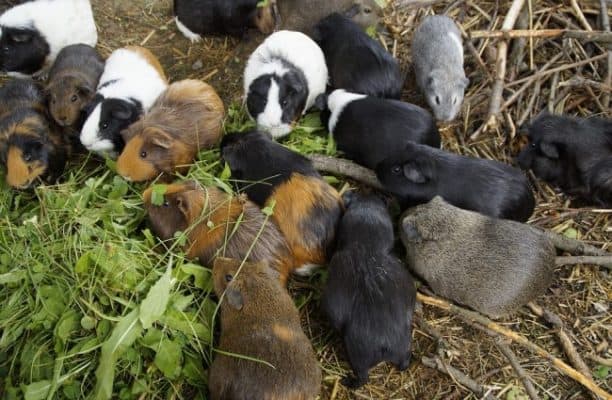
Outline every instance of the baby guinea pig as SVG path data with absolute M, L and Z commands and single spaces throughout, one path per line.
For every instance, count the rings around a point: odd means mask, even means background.
M 196 80 L 184 80 L 171 84 L 159 97 L 148 112 L 121 133 L 126 145 L 117 162 L 117 172 L 126 179 L 132 181 L 142 181 L 152 179 L 162 173 L 169 174 L 186 172 L 194 161 L 199 151 L 216 146 L 220 140 L 224 115 L 224 104 L 214 89 L 206 83 Z
M 342 213 L 342 200 L 337 191 L 320 176 L 307 158 L 284 147 L 258 131 L 252 131 L 245 133 L 234 133 L 224 136 L 221 143 L 221 154 L 224 161 L 228 163 L 239 190 L 244 191 L 252 201 L 261 207 L 274 204 L 272 217 L 286 239 L 293 256 L 296 273 L 308 274 L 313 266 L 322 265 L 326 263 L 329 250 L 333 244 L 338 223 Z
M 220 309 L 221 331 L 217 354 L 210 368 L 208 381 L 211 400 L 281 400 L 315 400 L 319 394 L 322 376 L 320 367 L 311 344 L 301 327 L 299 312 L 285 288 L 277 281 L 265 262 L 241 264 L 239 260 L 218 257 L 214 262 L 213 275 L 215 293 L 221 298 Z M 260 361 L 248 360 L 231 354 L 248 357 Z
M 320 46 L 325 56 L 329 73 L 331 88 L 345 89 L 349 92 L 353 92 L 377 97 L 399 99 L 404 81 L 397 60 L 383 48 L 381 44 L 366 34 L 364 30 L 346 16 L 334 13 L 321 20 L 315 27 L 312 37 Z
M 49 72 L 45 91 L 47 96 L 50 114 L 59 125 L 64 127 L 71 126 L 80 131 L 84 118 L 85 107 L 92 101 L 101 75 L 104 68 L 104 61 L 93 47 L 83 44 L 69 45 L 61 50 Z
M 163 241 L 173 240 L 176 232 L 188 232 L 184 250 L 189 258 L 198 258 L 203 265 L 209 265 L 216 256 L 225 256 L 241 260 L 246 259 L 253 262 L 266 261 L 278 272 L 280 281 L 285 283 L 292 267 L 292 261 L 286 241 L 273 221 L 267 219 L 258 206 L 241 196 L 237 197 L 225 193 L 214 187 L 200 187 L 194 180 L 173 184 L 166 186 L 163 205 L 158 206 L 152 203 L 152 188 L 147 189 L 143 195 L 145 207 L 152 230 Z
M 612 203 L 603 199 L 595 193 L 600 185 L 589 183 L 596 181 L 605 182 L 605 175 L 596 176 L 607 169 L 594 168 L 599 163 L 612 158 L 612 120 L 600 118 L 576 118 L 567 116 L 555 115 L 543 112 L 527 125 L 526 132 L 529 139 L 529 145 L 522 150 L 518 157 L 518 163 L 524 169 L 531 169 L 537 177 L 551 184 L 559 187 L 566 193 L 579 196 L 590 203 L 606 207 L 612 207 Z
M 288 134 L 292 130 L 292 126 L 307 110 L 313 106 L 317 97 L 325 92 L 328 78 L 328 71 L 323 53 L 317 44 L 307 36 L 299 32 L 287 31 L 279 31 L 269 36 L 249 57 L 244 74 L 244 91 L 248 113 L 257 123 L 258 128 L 271 134 L 275 139 Z
M 321 118 L 323 123 L 333 135 L 338 150 L 344 152 L 347 158 L 351 159 L 373 170 L 383 160 L 402 151 L 408 142 L 414 142 L 440 148 L 440 136 L 434 119 L 428 111 L 415 105 L 399 101 L 382 99 L 349 92 L 339 89 L 331 93 L 327 99 L 328 110 L 321 112 Z
M 453 120 L 460 111 L 464 96 L 464 92 L 469 83 L 464 71 L 463 64 L 464 60 L 461 33 L 454 21 L 448 17 L 440 15 L 433 15 L 425 18 L 414 33 L 412 44 L 412 55 L 417 83 L 422 91 L 437 120 L 444 121 Z
M 535 205 L 535 200 L 528 179 L 521 170 L 497 161 L 462 156 L 431 147 L 409 142 L 402 152 L 383 161 L 376 167 L 376 173 L 385 188 L 398 199 L 403 209 L 426 202 L 439 195 L 454 206 L 478 212 L 493 217 L 514 220 L 524 222 L 532 215 Z
M 22 75 L 30 75 L 41 72 L 52 64 L 59 53 L 63 48 L 72 44 L 82 43 L 91 46 L 95 46 L 97 42 L 97 31 L 91 7 L 89 0 L 35 0 L 12 7 L 3 13 L 0 17 L 0 70 L 13 74 Z
M 108 154 L 115 156 L 122 151 L 125 144 L 120 132 L 138 119 L 142 113 L 148 111 L 158 97 L 167 87 L 167 81 L 164 71 L 157 58 L 147 49 L 137 46 L 128 46 L 114 51 L 107 60 L 93 101 L 88 108 L 88 115 L 81 131 L 80 140 L 84 147 L 91 151 Z
M 382 361 L 392 362 L 400 371 L 408 368 L 411 356 L 412 317 L 416 298 L 416 290 L 413 280 L 405 266 L 392 252 L 394 241 L 392 221 L 382 200 L 372 195 L 361 195 L 348 192 L 344 197 L 346 209 L 339 226 L 336 249 L 328 266 L 329 276 L 323 292 L 322 306 L 332 325 L 342 336 L 349 361 L 354 372 L 354 377 L 344 377 L 343 384 L 351 388 L 357 388 L 368 382 L 368 370 Z
M 457 208 L 447 203 L 439 196 L 428 203 L 408 210 L 402 218 L 400 224 L 401 238 L 406 248 L 408 264 L 414 273 L 422 277 L 436 294 L 495 318 L 508 314 L 543 294 L 552 281 L 555 258 L 555 250 L 552 244 L 542 232 L 527 225 L 513 221 L 491 218 L 478 213 Z
M 610 157 L 597 163 L 589 172 L 590 177 L 588 185 L 589 191 L 592 195 L 592 199 L 595 204 L 599 204 L 608 208 L 612 208 L 612 157 Z

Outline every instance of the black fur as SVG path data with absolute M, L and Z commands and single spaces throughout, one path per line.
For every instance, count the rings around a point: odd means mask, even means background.
M 612 157 L 610 157 L 596 164 L 589 172 L 589 182 L 588 187 L 592 199 L 595 203 L 608 208 L 612 208 Z
M 387 190 L 398 198 L 403 208 L 426 203 L 438 194 L 448 202 L 457 207 L 478 212 L 493 217 L 524 222 L 531 216 L 535 205 L 534 197 L 527 178 L 520 170 L 496 161 L 467 157 L 450 153 L 424 145 L 408 143 L 401 155 L 390 158 L 380 163 L 376 170 L 377 175 Z
M 0 70 L 6 72 L 17 72 L 25 74 L 32 74 L 41 70 L 50 51 L 49 45 L 45 39 L 35 28 L 21 27 L 19 28 L 2 26 L 0 40 Z
M 518 163 L 524 169 L 531 169 L 537 177 L 560 188 L 568 194 L 576 195 L 592 203 L 605 206 L 611 203 L 601 202 L 601 197 L 592 192 L 596 188 L 589 183 L 592 180 L 599 182 L 605 181 L 605 176 L 594 177 L 594 174 L 602 173 L 606 168 L 595 168 L 596 164 L 612 157 L 612 120 L 597 118 L 575 118 L 542 113 L 531 122 L 526 128 L 529 139 L 529 145 L 522 150 L 518 157 Z
M 131 98 L 128 100 L 113 98 L 101 100 L 101 110 L 99 124 L 98 123 L 100 137 L 111 140 L 114 146 L 114 151 L 121 152 L 126 145 L 120 132 L 138 119 L 143 111 L 142 105 L 138 100 Z
M 174 0 L 174 14 L 187 28 L 193 32 L 201 35 L 206 34 L 227 34 L 235 36 L 242 36 L 248 28 L 253 26 L 253 20 L 257 12 L 257 5 L 260 0 Z
M 351 92 L 366 94 L 378 97 L 399 99 L 404 81 L 398 62 L 378 42 L 367 35 L 362 28 L 350 19 L 337 13 L 333 13 L 320 21 L 314 28 L 313 39 L 319 44 L 325 55 L 329 73 L 331 86 L 336 89 L 345 89 Z
M 414 282 L 408 271 L 400 260 L 391 253 L 394 240 L 392 222 L 383 202 L 374 196 L 352 195 L 340 224 L 337 247 L 328 268 L 329 272 L 327 283 L 323 293 L 322 306 L 332 325 L 342 336 L 350 364 L 354 372 L 354 377 L 344 377 L 343 384 L 352 388 L 360 387 L 367 382 L 369 369 L 383 361 L 392 362 L 400 371 L 408 368 L 411 356 L 412 317 L 416 296 Z

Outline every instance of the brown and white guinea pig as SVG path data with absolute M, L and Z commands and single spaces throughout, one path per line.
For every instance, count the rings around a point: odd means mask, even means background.
M 221 331 L 218 352 L 209 370 L 209 391 L 212 400 L 230 399 L 235 400 L 315 400 L 319 394 L 322 376 L 321 369 L 311 344 L 301 327 L 299 313 L 289 294 L 277 280 L 265 262 L 242 264 L 240 260 L 216 258 L 213 269 L 214 292 L 221 298 L 220 309 Z M 239 356 L 248 356 L 250 360 Z
M 147 49 L 139 46 L 127 46 L 113 52 L 106 61 L 93 101 L 88 107 L 88 115 L 83 125 L 80 136 L 80 140 L 84 147 L 91 151 L 108 154 L 115 156 L 123 150 L 124 142 L 120 132 L 138 119 L 142 113 L 148 111 L 160 95 L 167 87 L 167 79 L 164 71 L 158 59 Z
M 230 195 L 214 187 L 202 187 L 194 181 L 187 181 L 168 185 L 164 195 L 164 203 L 158 207 L 151 202 L 152 188 L 145 190 L 143 197 L 150 224 L 155 234 L 163 241 L 172 240 L 177 231 L 185 232 L 189 230 L 187 243 L 183 248 L 189 258 L 198 258 L 203 265 L 208 265 L 218 256 L 222 256 L 255 262 L 266 261 L 277 271 L 282 282 L 286 282 L 293 264 L 286 241 L 273 221 L 267 218 L 258 206 L 244 197 Z
M 83 44 L 76 44 L 68 46 L 61 50 L 50 70 L 45 90 L 47 95 L 49 111 L 54 120 L 62 127 L 70 126 L 79 131 L 84 120 L 84 111 L 93 98 L 101 75 L 104 68 L 104 60 L 93 47 Z
M 142 181 L 152 179 L 162 173 L 169 174 L 185 172 L 194 161 L 199 150 L 215 147 L 220 140 L 224 115 L 224 104 L 216 92 L 209 84 L 196 80 L 184 80 L 171 84 L 159 97 L 148 112 L 121 133 L 126 145 L 117 161 L 117 172 L 126 179 L 132 181 Z
M 52 64 L 56 57 L 63 48 L 72 44 L 83 43 L 94 47 L 97 42 L 97 31 L 91 7 L 89 0 L 33 0 L 9 9 L 0 16 L 0 70 L 13 74 L 30 75 L 41 72 Z
M 62 173 L 67 159 L 71 152 L 71 144 L 69 140 L 46 114 L 45 99 L 42 90 L 33 81 L 17 79 L 9 82 L 0 89 L 0 159 L 6 168 L 6 181 L 12 187 L 24 190 L 41 181 L 54 182 Z
M 472 308 L 494 318 L 510 313 L 544 293 L 552 281 L 555 258 L 555 249 L 549 239 L 537 229 L 518 222 L 493 218 L 471 211 L 464 210 L 451 205 L 438 196 L 426 204 L 415 207 L 407 211 L 400 221 L 401 238 L 406 248 L 409 267 L 426 282 L 436 294 Z
M 235 36 L 242 36 L 248 28 L 255 27 L 263 33 L 269 34 L 274 30 L 275 22 L 272 1 L 268 1 L 266 5 L 258 6 L 261 0 L 174 0 L 174 12 L 176 25 L 183 35 L 192 42 L 199 42 L 204 34 L 227 34 Z
M 338 192 L 321 177 L 307 158 L 286 148 L 259 131 L 251 131 L 247 133 L 233 133 L 225 136 L 221 143 L 221 156 L 228 164 L 239 189 L 245 192 L 251 200 L 261 207 L 274 204 L 272 216 L 286 239 L 292 253 L 297 273 L 308 273 L 312 266 L 325 264 L 334 241 L 336 231 L 343 209 L 342 200 Z

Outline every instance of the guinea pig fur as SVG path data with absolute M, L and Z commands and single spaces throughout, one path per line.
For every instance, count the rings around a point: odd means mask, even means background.
M 397 60 L 382 47 L 380 43 L 366 34 L 364 30 L 346 16 L 334 13 L 321 20 L 315 27 L 312 37 L 320 46 L 325 56 L 329 73 L 330 84 L 332 88 L 345 89 L 349 92 L 359 93 L 377 97 L 399 99 L 404 81 Z
M 323 53 L 317 44 L 307 36 L 299 32 L 287 31 L 279 31 L 269 36 L 252 54 L 249 58 L 244 73 L 244 87 L 247 109 L 251 117 L 256 120 L 258 128 L 271 134 L 275 139 L 288 134 L 301 115 L 313 106 L 317 97 L 325 92 L 328 78 L 328 71 Z
M 608 208 L 612 208 L 612 157 L 599 162 L 589 171 L 589 182 L 588 184 L 589 192 L 594 203 Z
M 261 32 L 270 34 L 274 29 L 275 20 L 272 8 L 272 0 L 267 5 L 258 7 L 259 0 L 174 0 L 174 8 L 175 22 L 180 32 L 192 42 L 197 42 L 202 39 L 201 35 L 210 34 L 227 34 L 235 36 L 243 36 L 249 27 L 258 28 Z
M 416 290 L 413 280 L 405 266 L 392 252 L 394 241 L 392 221 L 382 200 L 372 195 L 351 194 L 353 198 L 349 201 L 345 201 L 346 209 L 339 226 L 336 249 L 328 266 L 328 279 L 323 292 L 322 306 L 332 325 L 342 336 L 349 361 L 355 376 L 344 378 L 343 384 L 352 388 L 360 387 L 367 382 L 369 369 L 383 361 L 392 362 L 400 371 L 408 368 L 411 356 L 412 317 L 416 298 Z
M 379 164 L 375 172 L 385 188 L 398 199 L 402 208 L 425 203 L 438 195 L 457 207 L 478 212 L 492 217 L 516 220 L 524 222 L 532 215 L 535 205 L 535 200 L 528 179 L 521 170 L 497 161 L 468 157 L 447 152 L 435 148 L 414 143 L 408 143 L 400 155 L 390 157 Z
M 414 33 L 412 44 L 412 56 L 417 83 L 424 94 L 427 102 L 433 111 L 436 118 L 441 121 L 449 121 L 454 119 L 460 111 L 464 96 L 464 92 L 469 82 L 465 75 L 463 64 L 464 60 L 461 33 L 452 18 L 440 15 L 433 15 L 425 18 Z
M 555 254 L 554 246 L 542 232 L 527 225 L 513 221 L 492 218 L 473 212 L 457 208 L 437 197 L 428 203 L 408 210 L 401 219 L 401 238 L 406 248 L 408 264 L 413 271 L 424 279 L 435 293 L 458 303 L 463 304 L 494 318 L 508 314 L 543 294 L 552 282 Z
M 321 112 L 322 121 L 333 135 L 338 149 L 344 153 L 347 157 L 366 167 L 373 169 L 383 160 L 402 151 L 407 142 L 414 142 L 440 148 L 440 136 L 435 121 L 429 112 L 415 105 L 399 101 L 382 99 L 349 92 L 339 89 L 331 93 L 327 100 L 328 111 Z
M 214 187 L 201 187 L 193 180 L 167 186 L 164 197 L 165 201 L 160 207 L 151 202 L 152 188 L 147 189 L 143 195 L 145 207 L 152 230 L 163 241 L 173 240 L 177 231 L 187 232 L 188 241 L 184 248 L 188 258 L 198 258 L 203 265 L 208 265 L 219 255 L 242 260 L 246 258 L 250 262 L 266 261 L 278 272 L 280 281 L 285 283 L 292 268 L 292 262 L 286 241 L 273 221 L 267 221 L 265 216 L 258 206 L 241 196 L 231 196 Z
M 551 184 L 559 187 L 568 194 L 579 196 L 590 203 L 602 206 L 612 205 L 594 193 L 595 187 L 590 182 L 596 181 L 603 182 L 605 175 L 594 177 L 607 169 L 594 168 L 596 164 L 612 158 L 612 120 L 599 118 L 576 118 L 567 116 L 555 115 L 543 112 L 528 124 L 526 128 L 529 144 L 519 153 L 518 162 L 523 169 L 531 169 L 537 177 Z
M 120 132 L 138 119 L 142 113 L 148 111 L 158 97 L 167 87 L 167 80 L 164 72 L 157 58 L 147 49 L 137 46 L 128 46 L 114 51 L 107 60 L 93 101 L 89 108 L 88 116 L 81 131 L 80 140 L 84 147 L 91 151 L 113 155 L 120 153 L 124 145 Z
M 83 43 L 94 47 L 97 42 L 97 32 L 89 0 L 36 0 L 18 5 L 4 12 L 0 17 L 0 70 L 11 73 L 29 75 L 40 72 L 52 64 L 61 49 L 72 44 Z
M 42 181 L 53 183 L 62 173 L 67 159 L 71 151 L 71 144 L 67 138 L 51 120 L 46 116 L 44 97 L 41 89 L 32 80 L 15 80 L 7 83 L 0 90 L 0 159 L 6 168 L 6 180 L 9 186 L 20 189 L 26 189 Z
M 236 400 L 315 400 L 319 394 L 322 376 L 320 367 L 311 344 L 301 327 L 299 312 L 289 294 L 275 278 L 265 262 L 243 264 L 239 261 L 218 257 L 213 265 L 213 279 L 215 292 L 221 298 L 220 307 L 221 333 L 218 348 L 224 353 L 218 352 L 210 368 L 208 381 L 211 400 L 231 399 Z M 260 362 L 243 359 L 228 354 L 242 355 L 271 364 L 273 368 Z
M 251 200 L 261 207 L 274 204 L 272 218 L 278 226 L 286 239 L 293 256 L 295 268 L 300 268 L 293 272 L 305 274 L 309 272 L 312 266 L 325 264 L 329 250 L 333 244 L 336 230 L 343 209 L 342 200 L 337 191 L 323 180 L 307 158 L 284 147 L 258 131 L 252 131 L 245 133 L 234 133 L 224 136 L 221 143 L 221 155 L 230 168 L 239 190 L 243 190 Z
M 198 151 L 211 148 L 217 145 L 222 133 L 222 125 L 225 113 L 223 102 L 213 88 L 206 83 L 196 80 L 184 80 L 171 84 L 160 96 L 148 112 L 122 132 L 126 145 L 117 162 L 117 172 L 127 180 L 138 181 L 153 179 L 161 173 L 169 174 L 186 172 L 197 156 Z
M 80 130 L 85 117 L 84 113 L 86 108 L 93 99 L 99 80 L 104 68 L 104 61 L 95 49 L 89 45 L 77 44 L 68 46 L 61 50 L 49 72 L 45 90 L 48 101 L 49 111 L 55 122 L 64 127 L 70 126 Z

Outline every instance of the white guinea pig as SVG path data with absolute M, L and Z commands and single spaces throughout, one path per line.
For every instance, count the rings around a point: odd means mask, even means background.
M 113 52 L 107 60 L 93 101 L 88 108 L 88 116 L 80 133 L 80 141 L 88 150 L 115 156 L 122 151 L 124 144 L 120 132 L 138 119 L 143 112 L 148 111 L 158 97 L 167 88 L 167 81 L 164 71 L 156 57 L 147 49 L 136 46 L 128 46 Z
M 95 47 L 97 40 L 97 32 L 89 0 L 35 0 L 10 8 L 0 16 L 0 70 L 16 75 L 31 75 L 40 72 L 51 65 L 60 51 L 67 46 L 80 43 Z
M 244 86 L 247 108 L 249 113 L 257 122 L 258 128 L 269 133 L 275 138 L 281 137 L 291 132 L 292 126 L 306 110 L 313 106 L 317 97 L 325 92 L 328 79 L 328 72 L 323 52 L 315 42 L 303 33 L 292 31 L 278 31 L 267 38 L 253 53 L 248 60 L 244 75 Z

